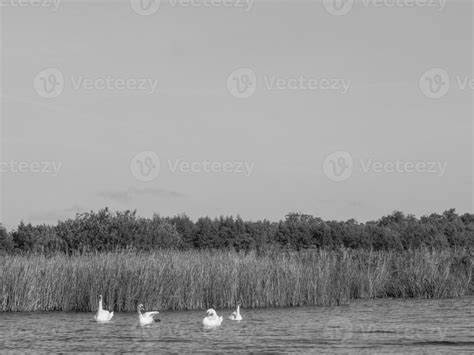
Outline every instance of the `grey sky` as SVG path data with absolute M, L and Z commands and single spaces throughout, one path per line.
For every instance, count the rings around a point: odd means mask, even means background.
M 105 2 L 61 1 L 57 10 L 13 6 L 16 0 L 2 1 L 2 108 L 1 122 L 2 162 L 37 162 L 50 172 L 42 173 L 7 171 L 1 173 L 2 222 L 12 229 L 20 220 L 50 223 L 78 212 L 108 206 L 113 209 L 138 209 L 139 215 L 186 213 L 192 217 L 234 214 L 251 219 L 277 219 L 294 210 L 332 219 L 373 219 L 397 209 L 418 215 L 455 208 L 460 212 L 472 212 L 472 88 L 462 88 L 463 80 L 472 80 L 473 14 L 471 1 L 448 1 L 443 10 L 433 7 L 379 7 L 358 0 L 346 15 L 331 15 L 320 1 L 254 1 L 248 12 L 241 8 L 207 7 L 188 7 L 162 0 L 159 10 L 148 16 L 136 14 L 129 1 Z M 440 98 L 428 98 L 420 87 L 420 77 L 431 68 L 440 68 L 449 74 L 450 90 Z M 238 68 L 247 68 L 256 74 L 256 91 L 247 98 L 235 98 L 226 85 L 228 76 Z M 64 76 L 64 88 L 57 97 L 43 98 L 35 88 L 35 78 L 46 68 L 55 68 Z M 352 175 L 342 181 L 334 181 L 323 168 L 326 157 L 337 151 L 347 152 L 353 159 Z M 137 180 L 133 157 L 144 151 L 154 151 L 161 160 L 158 175 L 150 181 Z M 351 83 L 345 94 L 341 85 L 334 90 L 302 87 L 301 78 Z M 296 89 L 277 89 L 269 83 L 293 77 Z M 116 80 L 136 79 L 129 89 L 119 89 Z M 115 80 L 115 87 L 101 88 L 106 80 Z M 412 165 L 422 162 L 426 167 L 413 172 Z M 90 90 L 87 79 L 97 80 Z M 52 163 L 61 166 L 55 174 Z

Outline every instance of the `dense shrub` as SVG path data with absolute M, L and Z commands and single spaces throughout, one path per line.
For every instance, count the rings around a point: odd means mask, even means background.
M 427 247 L 435 249 L 458 248 L 471 249 L 474 245 L 474 214 L 457 215 L 453 209 L 447 211 L 442 214 L 433 214 L 419 218 L 410 215 L 406 216 L 401 212 L 395 212 L 376 221 L 360 223 L 352 219 L 347 221 L 325 221 L 320 218 L 308 215 L 295 213 L 288 214 L 284 220 L 278 222 L 260 221 L 244 221 L 241 217 L 200 218 L 195 222 L 185 215 L 170 217 L 161 217 L 157 214 L 151 218 L 141 218 L 136 215 L 136 211 L 112 212 L 106 208 L 99 211 L 78 214 L 75 218 L 62 221 L 53 226 L 20 223 L 16 230 L 9 233 L 0 227 L 0 252 L 62 252 L 67 253 L 95 251 L 112 251 L 132 248 L 138 250 L 175 249 L 214 249 L 244 251 L 248 252 L 254 250 L 259 254 L 275 249 L 295 250 L 314 249 L 337 249 L 342 247 L 354 249 L 383 250 L 409 250 Z

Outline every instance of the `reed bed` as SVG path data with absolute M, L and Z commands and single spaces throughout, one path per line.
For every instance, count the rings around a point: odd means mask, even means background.
M 94 311 L 97 306 L 97 295 L 103 294 L 108 309 L 118 311 L 133 311 L 138 303 L 142 303 L 148 308 L 169 309 L 176 310 L 233 307 L 239 300 L 245 308 L 328 305 L 346 304 L 350 299 L 385 297 L 410 297 L 441 298 L 462 296 L 469 291 L 472 270 L 471 259 L 464 251 L 437 251 L 419 250 L 400 252 L 378 252 L 347 250 L 330 251 L 324 250 L 315 250 L 296 253 L 277 252 L 270 255 L 259 256 L 254 253 L 247 254 L 221 251 L 183 251 L 164 250 L 147 253 L 117 252 L 69 256 L 63 255 L 46 256 L 42 255 L 8 255 L 0 257 L 0 311 Z

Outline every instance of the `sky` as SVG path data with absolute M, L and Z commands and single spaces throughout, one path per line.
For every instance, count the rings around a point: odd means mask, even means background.
M 419 216 L 454 208 L 460 213 L 472 212 L 473 190 L 472 142 L 473 62 L 473 7 L 470 1 L 359 0 L 252 1 L 168 0 L 153 3 L 148 1 L 1 0 L 0 222 L 11 229 L 20 222 L 49 223 L 108 206 L 111 210 L 137 210 L 141 216 L 186 214 L 195 219 L 202 216 L 239 215 L 246 219 L 280 219 L 290 212 L 307 213 L 327 219 L 368 221 L 398 210 Z

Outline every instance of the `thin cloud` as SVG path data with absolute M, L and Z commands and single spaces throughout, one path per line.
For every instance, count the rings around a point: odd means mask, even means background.
M 141 188 L 131 187 L 126 190 L 107 190 L 99 192 L 99 196 L 107 199 L 121 203 L 129 203 L 135 198 L 139 196 L 148 196 L 166 198 L 178 198 L 186 196 L 179 192 L 171 190 L 152 188 Z

